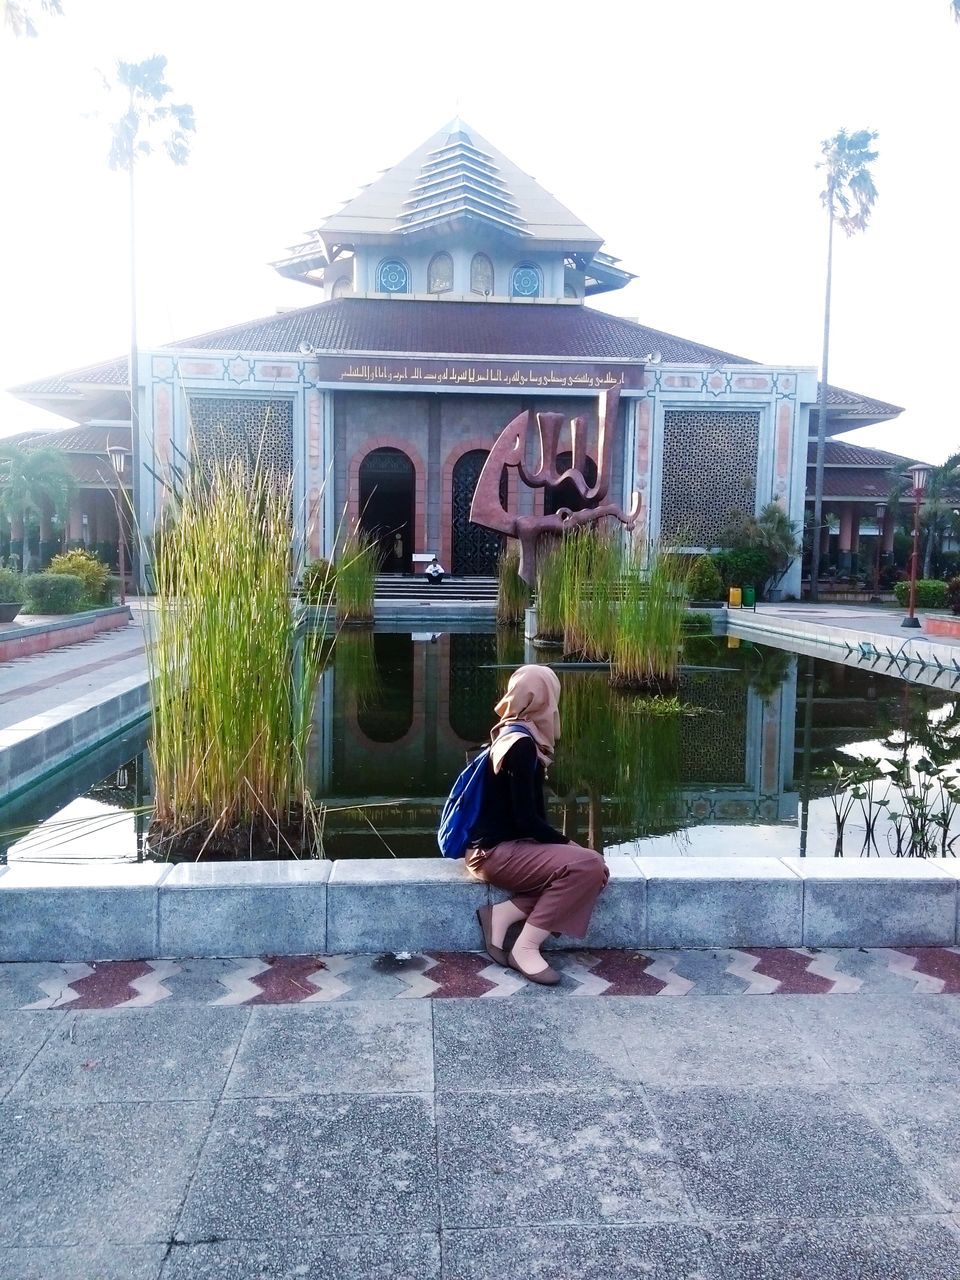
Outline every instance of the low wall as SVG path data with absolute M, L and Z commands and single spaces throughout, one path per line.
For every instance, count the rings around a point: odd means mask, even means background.
M 960 640 L 960 617 L 944 615 L 927 615 L 923 621 L 923 629 L 927 634 L 949 637 Z
M 33 623 L 27 615 L 20 623 L 0 624 L 0 662 L 33 656 L 53 649 L 87 640 L 104 631 L 125 627 L 133 616 L 126 605 L 82 612 Z
M 44 961 L 480 950 L 482 943 L 475 910 L 500 893 L 470 879 L 462 863 L 433 859 L 389 860 L 180 864 L 49 865 L 18 862 L 0 870 L 0 961 Z M 597 948 L 894 947 L 909 945 L 953 945 L 957 940 L 960 865 L 954 862 L 777 858 L 611 858 L 611 878 L 584 941 L 561 940 L 561 945 Z
M 97 690 L 0 730 L 0 803 L 5 803 L 84 750 L 97 745 L 141 719 L 149 710 L 149 682 L 144 673 L 114 681 Z

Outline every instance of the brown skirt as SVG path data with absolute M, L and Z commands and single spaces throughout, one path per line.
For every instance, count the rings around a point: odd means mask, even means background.
M 510 892 L 513 900 L 526 914 L 529 923 L 535 927 L 580 938 L 585 936 L 596 900 L 608 881 L 609 871 L 602 855 L 576 844 L 543 844 L 531 839 L 504 841 L 489 849 L 470 848 L 466 855 L 466 868 L 475 878 Z

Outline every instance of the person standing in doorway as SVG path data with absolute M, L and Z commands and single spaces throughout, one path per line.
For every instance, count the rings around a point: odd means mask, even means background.
M 404 553 L 402 533 L 398 530 L 395 534 L 393 549 L 393 553 L 397 572 L 402 572 L 404 568 Z
M 539 948 L 553 932 L 584 938 L 596 900 L 610 878 L 607 866 L 600 853 L 573 843 L 546 821 L 543 788 L 547 769 L 552 762 L 560 729 L 559 710 L 560 680 L 549 667 L 524 664 L 511 675 L 506 693 L 493 710 L 500 717 L 493 729 L 481 810 L 470 832 L 470 843 L 465 858 L 467 869 L 476 878 L 512 893 L 511 898 L 477 911 L 488 953 L 495 962 L 509 966 L 536 984 L 555 985 L 560 976 L 544 959 Z M 522 925 L 512 946 L 507 948 L 507 931 L 516 924 Z

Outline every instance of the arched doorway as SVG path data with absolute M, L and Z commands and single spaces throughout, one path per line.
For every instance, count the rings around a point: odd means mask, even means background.
M 469 519 L 470 508 L 479 477 L 488 455 L 488 450 L 476 449 L 463 454 L 455 464 L 452 476 L 452 559 L 451 572 L 456 575 L 494 575 L 497 570 L 497 562 L 502 550 L 504 539 L 501 535 L 473 523 Z M 505 504 L 507 495 L 507 473 L 504 467 L 500 483 L 500 501 Z
M 572 511 L 580 511 L 585 505 L 573 483 L 568 480 L 558 485 L 546 487 L 544 498 L 544 514 L 556 514 L 559 509 L 566 508 Z M 586 457 L 583 470 L 584 478 L 588 486 L 595 486 L 597 478 L 597 466 L 591 458 Z M 573 456 L 569 451 L 557 455 L 557 470 L 561 472 L 572 466 Z
M 363 532 L 375 538 L 379 545 L 382 571 L 399 573 L 410 572 L 414 547 L 415 467 L 409 457 L 399 449 L 385 447 L 374 450 L 363 458 L 359 471 L 360 526 Z

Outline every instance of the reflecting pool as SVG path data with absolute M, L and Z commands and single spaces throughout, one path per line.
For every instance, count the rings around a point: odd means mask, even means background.
M 952 856 L 960 830 L 960 791 L 953 780 L 960 754 L 960 696 L 856 667 L 721 636 L 687 639 L 678 714 L 652 715 L 647 702 L 612 691 L 604 671 L 561 665 L 563 734 L 551 776 L 550 819 L 571 837 L 610 853 L 661 855 Z M 343 631 L 316 692 L 309 769 L 311 791 L 323 808 L 324 852 L 332 858 L 435 856 L 437 815 L 454 777 L 490 730 L 493 707 L 512 669 L 524 660 L 523 640 L 513 631 L 475 630 L 457 633 L 363 630 Z M 0 812 L 0 858 L 68 860 L 149 858 L 150 769 L 145 726 L 91 753 Z

